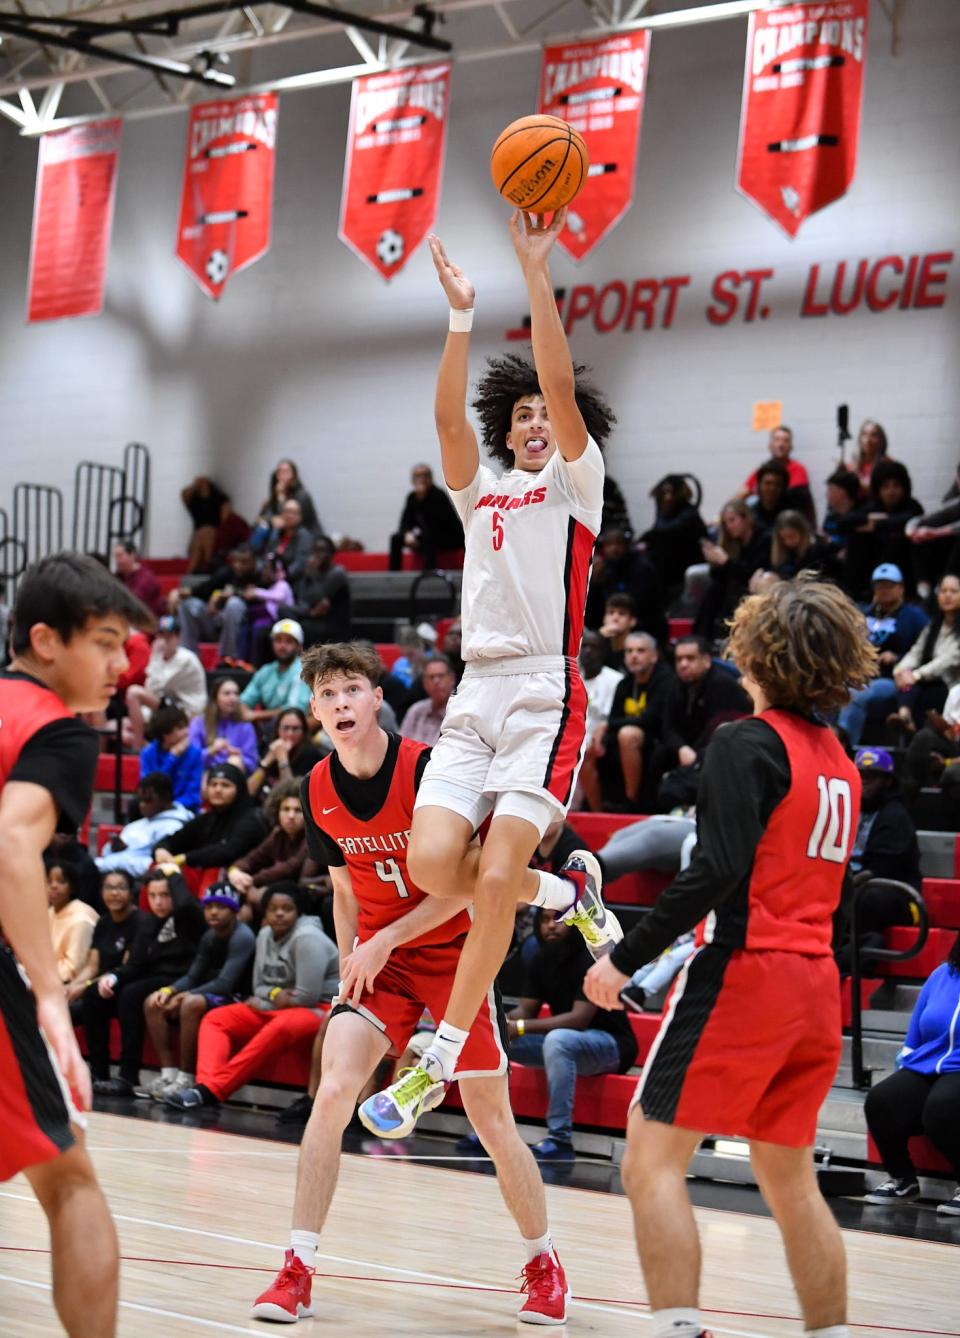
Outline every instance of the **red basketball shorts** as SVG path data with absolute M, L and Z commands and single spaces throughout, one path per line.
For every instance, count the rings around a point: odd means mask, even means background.
M 393 952 L 375 981 L 373 990 L 364 994 L 355 1010 L 385 1034 L 396 1054 L 402 1054 L 419 1026 L 425 1009 L 438 1024 L 445 1014 L 462 946 L 462 938 L 451 944 L 409 948 L 401 947 Z M 506 1073 L 508 1065 L 499 1002 L 495 989 L 491 988 L 473 1023 L 456 1068 L 456 1078 L 483 1077 Z
M 70 1122 L 83 1125 L 84 1120 L 75 1109 L 58 1066 L 38 1027 L 34 999 L 8 953 L 0 950 L 0 1129 L 0 1182 L 9 1179 L 22 1170 L 51 1160 L 69 1149 L 75 1141 Z
M 708 1134 L 724 1134 L 800 1148 L 814 1144 L 818 1113 L 835 1078 L 841 1050 L 841 1014 L 838 970 L 831 956 L 811 957 L 789 952 L 733 950 L 713 943 L 700 948 L 685 964 L 668 1003 L 665 1018 L 645 1064 L 634 1100 L 649 1119 Z

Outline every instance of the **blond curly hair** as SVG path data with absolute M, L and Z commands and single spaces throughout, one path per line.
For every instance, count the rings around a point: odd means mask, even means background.
M 768 591 L 743 599 L 730 621 L 727 654 L 743 674 L 758 684 L 772 707 L 796 710 L 805 714 L 834 712 L 846 703 L 852 691 L 861 689 L 877 674 L 877 650 L 870 644 L 864 615 L 843 591 L 812 573 L 802 573 L 792 581 L 780 582 Z

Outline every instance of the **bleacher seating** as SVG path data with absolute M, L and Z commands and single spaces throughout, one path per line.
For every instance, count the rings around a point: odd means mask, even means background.
M 94 789 L 100 792 L 113 793 L 115 788 L 116 766 L 116 754 L 101 753 L 97 760 Z M 133 754 L 121 757 L 121 793 L 128 794 L 135 792 L 140 778 L 140 758 Z

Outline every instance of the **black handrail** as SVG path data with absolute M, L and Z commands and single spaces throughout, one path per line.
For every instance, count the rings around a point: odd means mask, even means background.
M 409 622 L 415 626 L 428 612 L 436 616 L 447 616 L 455 612 L 457 600 L 457 589 L 447 572 L 437 569 L 428 569 L 419 573 L 411 585 L 409 601 Z M 447 607 L 438 608 L 433 605 L 428 609 L 418 610 L 417 599 L 421 584 L 428 579 L 442 582 L 445 587 L 442 603 Z
M 147 542 L 147 528 L 149 516 L 150 484 L 150 456 L 148 448 L 143 443 L 131 442 L 124 448 L 123 465 L 124 484 L 123 491 L 124 497 L 131 500 L 139 509 L 139 519 L 125 531 L 129 537 L 136 540 L 141 551 L 145 551 Z
M 113 543 L 118 538 L 128 537 L 121 532 L 112 533 L 111 517 L 114 501 L 122 495 L 124 487 L 124 473 L 119 466 L 84 460 L 77 464 L 74 477 L 74 507 L 72 541 L 72 548 L 78 552 L 99 554 L 109 562 Z
M 41 484 L 19 483 L 14 486 L 14 500 L 13 537 L 23 548 L 24 561 L 18 575 L 31 563 L 63 549 L 63 494 L 59 488 Z
M 857 888 L 852 898 L 850 918 L 851 952 L 851 1066 L 853 1087 L 863 1090 L 868 1086 L 863 1065 L 862 1009 L 861 1002 L 862 960 L 868 958 L 876 960 L 905 961 L 916 957 L 927 943 L 929 929 L 929 918 L 924 899 L 912 886 L 896 880 L 875 878 Z M 909 949 L 902 951 L 884 948 L 860 947 L 857 909 L 860 898 L 869 889 L 884 889 L 898 893 L 917 908 L 918 916 L 916 939 Z

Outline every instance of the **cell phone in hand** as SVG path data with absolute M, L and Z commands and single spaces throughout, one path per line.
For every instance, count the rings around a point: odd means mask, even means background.
M 644 1013 L 643 1004 L 631 997 L 627 992 L 627 987 L 619 993 L 619 998 L 627 1010 L 638 1013 Z

